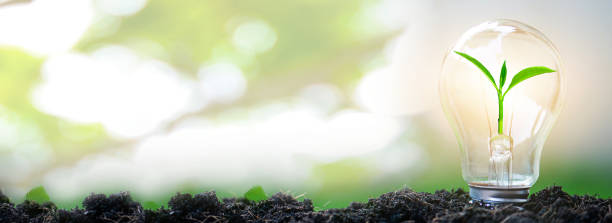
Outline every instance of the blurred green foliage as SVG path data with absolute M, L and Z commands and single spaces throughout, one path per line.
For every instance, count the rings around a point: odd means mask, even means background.
M 286 97 L 301 87 L 314 83 L 325 82 L 335 83 L 341 87 L 349 87 L 362 76 L 361 65 L 379 56 L 383 46 L 393 35 L 376 29 L 365 32 L 361 29 L 359 12 L 368 1 L 308 1 L 286 2 L 269 1 L 259 2 L 221 1 L 203 3 L 191 0 L 178 2 L 152 1 L 138 14 L 120 19 L 117 31 L 106 31 L 110 19 L 101 19 L 91 27 L 89 31 L 75 47 L 76 51 L 89 52 L 108 44 L 124 45 L 147 56 L 162 59 L 193 78 L 201 64 L 219 61 L 226 61 L 239 65 L 249 80 L 249 88 L 244 97 L 232 106 L 248 105 L 263 101 Z M 110 138 L 101 125 L 74 123 L 40 112 L 31 104 L 31 91 L 40 80 L 41 63 L 47 58 L 32 56 L 20 49 L 0 47 L 0 104 L 21 117 L 23 121 L 38 128 L 55 152 L 59 161 L 70 163 L 87 154 L 117 143 L 117 139 Z M 268 51 L 260 54 L 244 54 L 231 45 L 233 30 L 242 23 L 251 20 L 263 20 L 273 28 L 279 38 L 274 47 Z M 205 115 L 212 115 L 226 108 L 219 104 L 220 108 L 210 107 Z M 161 46 L 163 52 L 151 51 L 151 44 Z
M 142 205 L 144 209 L 153 210 L 155 210 L 161 207 L 162 205 L 159 204 L 153 201 L 144 201 L 146 202 L 142 202 Z
M 73 123 L 44 113 L 35 108 L 31 100 L 31 93 L 34 86 L 41 80 L 41 65 L 44 59 L 30 55 L 20 49 L 7 47 L 0 47 L 0 105 L 4 107 L 8 112 L 16 114 L 19 124 L 36 129 L 51 146 L 60 158 L 71 158 L 80 157 L 94 149 L 104 140 L 108 140 L 103 128 L 97 124 L 85 124 Z M 85 134 L 88 137 L 78 137 Z
M 337 84 L 341 87 L 348 87 L 361 77 L 360 65 L 378 56 L 383 46 L 392 34 L 371 29 L 371 35 L 363 35 L 364 31 L 359 31 L 359 11 L 366 2 L 344 1 L 251 2 L 223 1 L 202 3 L 194 0 L 177 2 L 151 1 L 140 13 L 124 18 L 102 18 L 95 23 L 75 47 L 75 51 L 90 52 L 104 45 L 115 44 L 126 46 L 144 55 L 166 61 L 192 78 L 202 64 L 223 61 L 238 64 L 249 80 L 248 92 L 238 101 L 230 106 L 246 106 L 285 97 L 294 94 L 295 90 L 313 83 L 328 82 Z M 46 58 L 29 54 L 20 49 L 3 47 L 0 51 L 0 104 L 9 111 L 19 116 L 21 123 L 39 131 L 54 152 L 55 162 L 51 166 L 73 164 L 88 154 L 128 142 L 110 137 L 100 124 L 75 123 L 41 112 L 34 107 L 31 100 L 32 90 L 41 79 L 41 64 Z M 233 30 L 244 21 L 261 20 L 269 24 L 277 34 L 278 40 L 273 48 L 261 54 L 250 54 L 238 51 L 232 44 Z M 212 116 L 227 109 L 228 105 L 210 106 L 203 115 Z M 108 20 L 119 21 L 118 30 L 108 31 Z M 150 44 L 159 45 L 162 50 L 153 52 Z M 43 173 L 38 173 L 29 180 L 39 178 Z

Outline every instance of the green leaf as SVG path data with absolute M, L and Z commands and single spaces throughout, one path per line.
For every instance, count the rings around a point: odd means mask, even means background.
M 245 193 L 245 195 L 244 195 L 247 200 L 253 201 L 257 201 L 266 200 L 267 198 L 267 197 L 262 187 L 260 186 L 254 186 Z
M 39 186 L 30 190 L 26 195 L 25 199 L 27 200 L 34 201 L 40 203 L 48 202 L 50 199 L 47 193 L 44 188 L 45 187 Z
M 493 85 L 494 86 L 497 91 L 498 89 L 498 88 L 493 77 L 486 67 L 476 59 L 464 53 L 456 51 L 454 51 L 454 52 L 468 60 L 478 67 L 487 77 Z
M 529 67 L 522 70 L 515 75 L 512 80 L 508 88 L 504 94 L 504 97 L 510 89 L 521 82 L 532 77 L 542 74 L 555 72 L 556 71 L 549 68 L 541 66 L 536 66 L 534 67 Z
M 505 60 L 501 69 L 500 78 L 500 87 L 499 85 L 500 92 L 503 87 L 506 81 L 507 73 L 506 61 Z

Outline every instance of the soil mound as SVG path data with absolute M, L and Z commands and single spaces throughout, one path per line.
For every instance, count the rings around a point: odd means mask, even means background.
M 254 202 L 241 198 L 231 198 L 220 201 L 214 192 L 207 192 L 194 195 L 177 193 L 168 203 L 168 207 L 155 210 L 144 210 L 138 202 L 133 201 L 129 194 L 124 192 L 107 196 L 100 194 L 92 194 L 83 201 L 83 209 L 61 210 L 49 202 L 43 204 L 27 201 L 15 206 L 0 191 L 0 222 L 158 222 L 329 222 L 508 222 L 612 222 L 612 206 L 611 199 L 603 199 L 586 195 L 582 196 L 570 195 L 563 191 L 561 187 L 554 186 L 531 195 L 528 202 L 519 204 L 511 204 L 488 207 L 471 203 L 467 192 L 460 189 L 451 191 L 441 190 L 434 193 L 425 193 L 404 189 L 384 194 L 365 203 L 352 203 L 346 208 L 315 211 L 310 200 L 299 201 L 286 194 L 278 193 L 266 200 Z

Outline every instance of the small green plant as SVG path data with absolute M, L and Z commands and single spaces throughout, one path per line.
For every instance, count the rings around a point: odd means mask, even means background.
M 509 90 L 521 82 L 532 77 L 542 74 L 556 72 L 548 67 L 539 66 L 529 67 L 524 69 L 515 74 L 510 83 L 507 89 L 503 92 L 503 87 L 506 81 L 507 71 L 506 64 L 505 60 L 501 69 L 499 81 L 499 85 L 497 85 L 493 77 L 487 68 L 481 63 L 476 59 L 469 55 L 461 52 L 456 51 L 454 52 L 473 63 L 476 66 L 483 72 L 492 84 L 496 90 L 498 97 L 498 104 L 499 108 L 498 117 L 498 133 L 503 135 L 503 102 L 505 97 Z
M 268 199 L 262 187 L 260 186 L 254 186 L 245 193 L 245 195 L 244 195 L 247 200 L 254 201 L 260 201 Z
M 39 186 L 32 189 L 26 194 L 25 199 L 28 200 L 37 202 L 42 203 L 50 201 L 49 195 L 47 193 L 43 186 Z

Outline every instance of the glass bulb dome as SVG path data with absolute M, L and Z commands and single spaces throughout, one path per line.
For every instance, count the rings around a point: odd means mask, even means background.
M 442 106 L 458 140 L 461 156 L 463 177 L 470 187 L 470 195 L 476 200 L 495 202 L 517 202 L 526 201 L 530 188 L 538 179 L 540 158 L 543 146 L 561 108 L 564 97 L 564 78 L 559 53 L 553 44 L 539 31 L 532 27 L 516 21 L 508 20 L 495 20 L 482 23 L 466 31 L 447 54 L 443 63 L 439 86 Z M 550 68 L 546 72 L 532 76 L 521 71 L 529 67 Z M 491 78 L 474 62 L 468 59 L 470 57 L 478 61 L 490 72 Z M 504 82 L 502 77 L 504 61 L 507 75 Z

